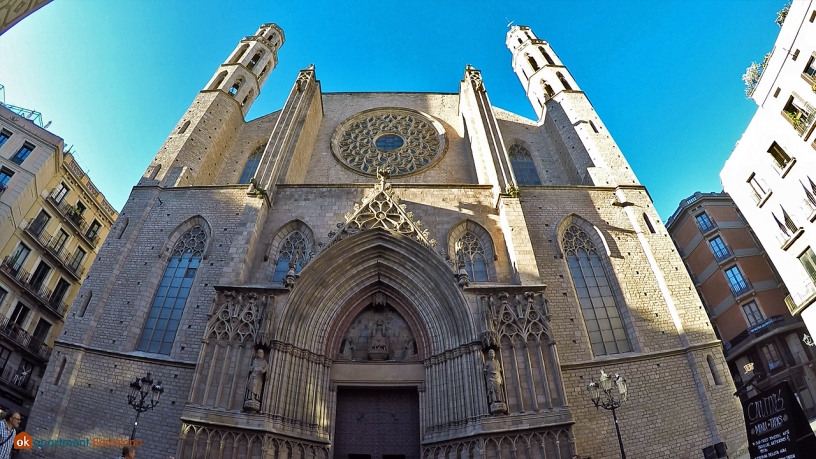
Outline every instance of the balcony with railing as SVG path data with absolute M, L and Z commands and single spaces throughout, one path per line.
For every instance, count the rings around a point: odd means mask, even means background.
M 792 97 L 784 108 L 782 114 L 791 124 L 800 136 L 804 136 L 810 129 L 816 119 L 816 109 L 808 103 L 803 101 L 797 97 Z
M 792 290 L 790 294 L 785 299 L 785 303 L 793 316 L 811 304 L 816 300 L 816 286 L 811 280 L 806 280 L 798 289 Z
M 734 257 L 734 252 L 728 244 L 723 244 L 717 247 L 712 247 L 712 251 L 714 256 L 716 260 L 720 264 L 729 260 Z
M 76 231 L 91 247 L 95 248 L 100 240 L 99 235 L 97 230 L 96 232 L 89 230 L 88 223 L 84 218 L 80 209 L 64 201 L 58 201 L 55 194 L 57 190 L 54 190 L 49 196 L 48 201 Z
M 80 280 L 85 271 L 85 267 L 81 264 L 85 256 L 80 253 L 76 253 L 72 254 L 64 248 L 65 239 L 56 237 L 51 235 L 40 227 L 36 227 L 30 224 L 26 228 L 26 232 L 44 249 L 64 267 L 76 280 Z
M 46 345 L 43 341 L 32 336 L 13 321 L 9 321 L 8 317 L 2 316 L 0 319 L 0 338 L 5 337 L 22 349 L 29 352 L 32 355 L 46 362 L 49 360 L 52 350 L 50 346 Z
M 737 282 L 729 282 L 732 292 L 736 300 L 743 296 L 753 291 L 753 286 L 749 280 L 744 278 Z
M 713 218 L 706 216 L 706 218 L 696 218 L 697 224 L 702 234 L 706 235 L 719 227 Z
M 25 270 L 19 267 L 15 268 L 15 261 L 7 256 L 0 264 L 0 272 L 4 273 L 27 292 L 36 300 L 41 304 L 57 314 L 59 317 L 64 319 L 68 311 L 69 305 L 47 288 L 43 286 L 37 286 L 31 282 L 31 274 Z
M 7 365 L 0 374 L 0 382 L 12 387 L 32 397 L 36 397 L 39 385 L 39 382 L 31 378 L 31 373 L 33 372 L 33 368 L 27 371 Z

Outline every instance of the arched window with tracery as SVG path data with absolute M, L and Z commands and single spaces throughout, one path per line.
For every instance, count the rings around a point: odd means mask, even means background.
M 136 350 L 162 354 L 169 354 L 178 329 L 183 310 L 202 258 L 207 247 L 208 239 L 207 230 L 200 224 L 196 224 L 181 235 L 175 244 L 155 296 Z
M 570 273 L 594 355 L 598 356 L 628 352 L 632 350 L 613 291 L 613 287 L 606 273 L 602 259 L 597 247 L 585 230 L 575 224 L 571 224 L 563 233 L 561 241 L 562 249 L 567 260 Z
M 301 222 L 291 222 L 279 231 L 278 235 L 273 243 L 273 250 L 275 249 L 276 257 L 274 261 L 274 265 L 273 282 L 282 282 L 289 270 L 293 268 L 296 274 L 300 272 L 310 259 L 313 245 L 313 235 L 311 230 L 306 225 Z
M 226 77 L 228 73 L 227 71 L 221 71 L 213 81 L 213 84 L 208 88 L 211 90 L 218 89 L 218 88 L 222 83 Z
M 464 267 L 468 275 L 469 279 L 476 282 L 488 280 L 487 271 L 487 261 L 485 257 L 485 252 L 478 238 L 473 233 L 468 231 L 457 242 L 457 259 L 460 267 Z
M 258 77 L 259 79 L 265 75 L 269 68 L 270 64 L 268 61 L 267 63 L 263 68 L 261 72 L 259 73 Z
M 451 231 L 449 238 L 449 253 L 455 255 L 456 269 L 465 269 L 468 275 L 469 280 L 473 282 L 486 282 L 495 278 L 494 251 L 492 240 L 489 234 L 484 228 L 472 221 L 466 221 Z
M 241 103 L 241 107 L 246 106 L 247 102 L 249 102 L 252 98 L 254 95 L 254 90 L 252 89 L 251 88 Z
M 249 184 L 254 176 L 256 172 L 265 148 L 265 144 L 261 144 L 252 151 L 247 160 L 238 182 L 240 184 Z
M 240 61 L 246 51 L 249 47 L 249 44 L 245 43 L 238 48 L 230 58 L 228 61 L 228 64 L 234 64 Z
M 514 143 L 508 150 L 508 154 L 510 158 L 512 168 L 518 185 L 541 185 L 540 179 L 536 171 L 532 156 L 528 150 L 522 144 Z

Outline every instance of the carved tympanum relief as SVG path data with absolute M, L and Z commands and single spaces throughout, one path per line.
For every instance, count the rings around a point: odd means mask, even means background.
M 413 332 L 399 313 L 389 306 L 372 304 L 358 315 L 352 323 L 344 337 L 339 350 L 339 358 L 344 360 L 361 361 L 409 361 L 418 359 L 416 343 Z

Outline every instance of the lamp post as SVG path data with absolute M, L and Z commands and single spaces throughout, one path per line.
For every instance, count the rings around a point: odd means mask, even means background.
M 627 398 L 628 394 L 626 381 L 624 377 L 618 374 L 611 376 L 601 370 L 600 382 L 596 382 L 592 378 L 587 388 L 590 397 L 596 408 L 602 408 L 612 411 L 614 421 L 622 459 L 626 459 L 620 431 L 616 414 L 616 409 L 620 407 Z
M 145 377 L 137 378 L 130 384 L 130 391 L 128 397 L 128 404 L 133 407 L 137 413 L 130 439 L 134 440 L 140 414 L 148 410 L 152 410 L 159 402 L 160 397 L 164 390 L 160 381 L 153 385 L 153 380 L 150 372 L 147 372 Z M 147 395 L 153 393 L 150 399 L 146 401 Z

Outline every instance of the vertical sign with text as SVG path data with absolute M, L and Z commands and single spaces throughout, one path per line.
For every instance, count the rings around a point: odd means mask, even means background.
M 787 382 L 781 382 L 742 402 L 749 444 L 749 451 L 751 459 L 802 459 L 811 458 L 816 446 L 816 440 L 802 409 Z

